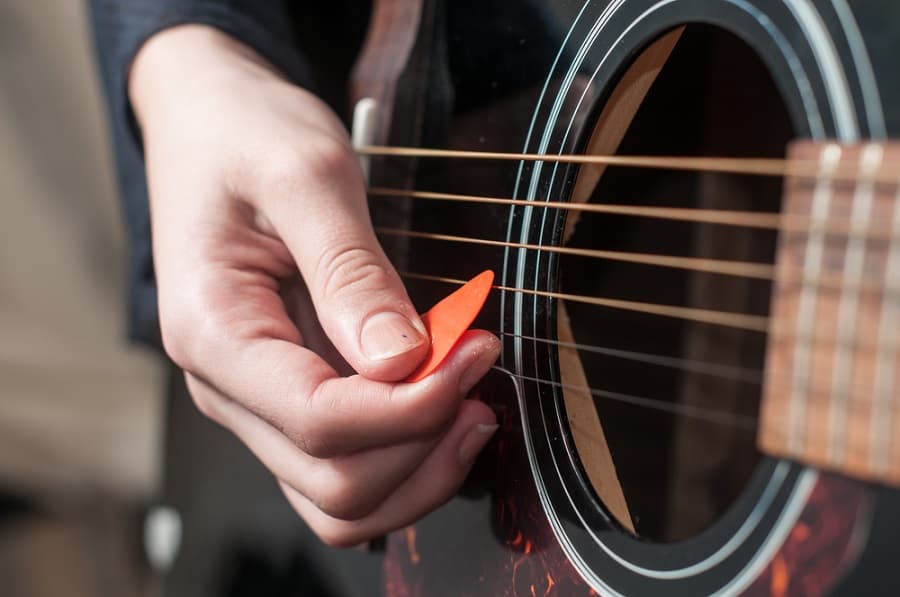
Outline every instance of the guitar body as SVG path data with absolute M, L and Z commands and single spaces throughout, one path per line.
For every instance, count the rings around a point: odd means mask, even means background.
M 397 168 L 394 158 L 375 161 L 373 185 L 529 201 L 529 206 L 373 198 L 373 219 L 417 231 L 518 244 L 510 248 L 421 238 L 390 245 L 404 272 L 462 280 L 491 268 L 506 291 L 494 292 L 476 325 L 502 335 L 503 357 L 476 393 L 496 410 L 501 426 L 460 496 L 413 527 L 388 536 L 385 569 L 388 595 L 748 595 L 899 594 L 900 493 L 892 489 L 760 454 L 755 442 L 759 411 L 766 350 L 766 334 L 563 300 L 561 294 L 768 315 L 772 282 L 575 257 L 533 247 L 589 246 L 595 249 L 773 263 L 777 238 L 775 232 L 572 212 L 541 207 L 542 202 L 579 202 L 779 212 L 783 188 L 780 180 L 724 174 L 608 168 L 589 180 L 584 167 L 556 163 L 422 158 Z M 691 156 L 782 157 L 791 139 L 835 139 L 843 143 L 900 137 L 900 5 L 879 0 L 456 0 L 424 10 L 432 34 L 409 51 L 428 54 L 427 71 L 434 85 L 419 110 L 394 109 L 391 127 L 408 136 L 391 142 L 449 149 L 550 154 L 606 153 Z M 560 358 L 563 328 L 571 332 L 602 431 L 593 448 L 579 439 L 581 415 L 574 416 L 570 365 Z M 413 277 L 407 283 L 422 311 L 452 290 L 449 284 Z M 671 33 L 656 68 L 632 70 L 654 43 Z M 621 134 L 597 148 L 598 122 L 624 123 Z M 615 470 L 592 474 L 593 449 L 610 455 Z M 613 485 L 628 506 L 614 506 L 606 496 Z M 411 118 L 426 128 L 410 143 Z

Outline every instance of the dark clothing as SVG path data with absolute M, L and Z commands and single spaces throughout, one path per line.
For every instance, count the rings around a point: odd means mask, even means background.
M 328 0 L 322 3 L 309 0 L 90 0 L 93 28 L 107 101 L 129 241 L 130 334 L 133 339 L 159 344 L 156 292 L 150 242 L 150 226 L 145 177 L 139 135 L 128 105 L 126 82 L 128 69 L 141 44 L 156 32 L 178 24 L 196 23 L 214 26 L 255 49 L 295 83 L 313 90 L 339 114 L 347 115 L 346 90 L 350 71 L 367 27 L 371 5 L 368 0 Z M 447 14 L 448 44 L 448 65 L 453 82 L 454 111 L 471 109 L 499 94 L 538 83 L 545 71 L 532 67 L 555 55 L 563 34 L 541 0 L 455 0 Z
M 370 8 L 365 0 L 330 0 L 326 2 L 274 0 L 91 0 L 92 21 L 98 56 L 109 113 L 120 188 L 129 241 L 130 336 L 140 341 L 159 343 L 156 293 L 150 242 L 150 220 L 140 139 L 129 105 L 126 90 L 127 72 L 137 51 L 149 37 L 163 29 L 185 23 L 207 24 L 230 34 L 256 50 L 297 84 L 316 91 L 340 113 L 344 112 L 343 88 L 354 56 L 360 44 Z M 304 56 L 316 56 L 315 62 L 308 62 Z

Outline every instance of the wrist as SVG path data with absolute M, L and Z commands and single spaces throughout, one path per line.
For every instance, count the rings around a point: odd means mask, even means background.
M 137 53 L 129 71 L 127 82 L 128 96 L 138 121 L 142 127 L 153 112 L 174 102 L 180 103 L 196 90 L 236 76 L 241 77 L 283 78 L 278 70 L 248 46 L 231 36 L 213 27 L 199 24 L 185 24 L 166 29 L 155 34 L 144 43 Z

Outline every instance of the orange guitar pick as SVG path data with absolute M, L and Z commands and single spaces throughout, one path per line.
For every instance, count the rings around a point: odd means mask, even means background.
M 472 279 L 456 291 L 433 306 L 422 318 L 431 340 L 431 348 L 423 364 L 406 379 L 410 383 L 423 379 L 435 370 L 443 361 L 480 312 L 492 287 L 494 276 L 493 271 L 487 270 Z

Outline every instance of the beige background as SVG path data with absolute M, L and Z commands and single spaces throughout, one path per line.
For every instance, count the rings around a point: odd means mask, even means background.
M 25 493 L 51 506 L 48 510 L 5 516 L 0 500 L 0 596 L 5 597 L 209 597 L 223 594 L 242 564 L 264 562 L 275 572 L 305 575 L 296 588 L 301 594 L 314 576 L 339 595 L 371 595 L 381 584 L 381 556 L 360 551 L 331 552 L 306 529 L 284 499 L 272 477 L 235 437 L 198 414 L 182 385 L 173 384 L 167 417 L 165 486 L 162 490 L 164 379 L 168 373 L 156 355 L 129 346 L 124 337 L 124 247 L 102 103 L 87 30 L 85 0 L 0 0 L 0 493 Z M 183 543 L 173 569 L 163 577 L 148 569 L 141 547 L 141 508 L 160 500 L 176 508 L 184 521 Z
M 160 469 L 162 369 L 155 355 L 128 346 L 124 336 L 124 248 L 106 132 L 84 5 L 73 0 L 0 0 L 0 488 L 63 503 L 78 502 L 101 494 L 142 500 L 157 492 Z

